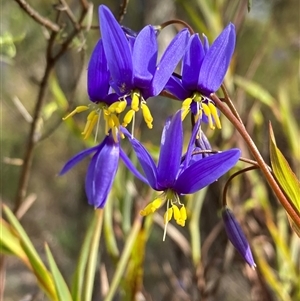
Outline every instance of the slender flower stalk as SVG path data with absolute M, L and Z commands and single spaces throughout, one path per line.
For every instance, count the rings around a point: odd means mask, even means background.
M 224 222 L 225 228 L 228 238 L 233 245 L 243 258 L 249 265 L 251 267 L 254 269 L 256 265 L 254 261 L 250 246 L 245 236 L 241 227 L 235 218 L 231 210 L 227 207 L 225 207 L 222 212 L 222 217 Z

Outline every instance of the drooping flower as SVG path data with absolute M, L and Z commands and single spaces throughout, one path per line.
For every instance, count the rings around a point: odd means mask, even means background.
M 120 147 L 119 139 L 115 140 L 113 136 L 110 132 L 99 145 L 82 151 L 69 160 L 64 166 L 58 175 L 63 175 L 76 165 L 78 163 L 86 157 L 94 153 L 88 168 L 85 181 L 85 189 L 88 201 L 88 203 L 96 208 L 103 208 L 106 202 L 107 197 L 110 191 L 118 168 L 119 158 L 121 158 L 129 170 L 137 177 L 146 183 L 148 181 L 138 172 L 122 149 Z
M 104 52 L 102 39 L 99 39 L 92 52 L 89 62 L 87 72 L 87 90 L 89 97 L 93 104 L 86 106 L 79 106 L 64 118 L 64 120 L 78 113 L 91 109 L 91 112 L 89 113 L 85 127 L 82 133 L 86 140 L 89 136 L 97 123 L 102 112 L 105 122 L 105 132 L 107 136 L 111 129 L 114 139 L 116 140 L 119 133 L 120 122 L 117 116 L 118 110 L 116 112 L 112 112 L 108 109 L 113 103 L 118 102 L 118 95 L 114 92 L 112 90 L 109 83 L 110 79 L 110 74 L 107 63 L 106 57 Z
M 142 215 L 147 215 L 157 210 L 167 200 L 167 208 L 164 219 L 167 225 L 173 215 L 178 225 L 185 226 L 186 212 L 184 205 L 180 203 L 179 195 L 192 194 L 217 180 L 221 176 L 234 166 L 240 157 L 240 149 L 232 149 L 202 158 L 198 158 L 198 160 L 191 160 L 194 141 L 190 143 L 184 160 L 182 162 L 183 135 L 183 131 L 181 119 L 181 111 L 178 111 L 173 118 L 168 119 L 164 127 L 161 139 L 161 148 L 157 166 L 151 156 L 142 144 L 136 139 L 132 137 L 125 128 L 124 133 L 128 138 L 135 152 L 149 184 L 155 191 L 164 191 L 159 197 L 145 207 L 141 212 Z M 195 126 L 192 136 L 195 138 L 198 130 Z
M 250 267 L 254 268 L 256 267 L 250 247 L 250 246 L 238 222 L 235 218 L 232 212 L 229 208 L 225 207 L 222 212 L 222 217 L 224 222 L 225 228 L 228 238 L 233 245 L 243 258 L 249 265 Z
M 153 118 L 147 105 L 146 101 L 149 97 L 156 96 L 162 91 L 185 51 L 189 36 L 187 29 L 184 29 L 177 34 L 165 51 L 159 63 L 157 63 L 158 46 L 156 36 L 156 32 L 153 26 L 149 25 L 143 28 L 134 39 L 129 41 L 121 27 L 114 17 L 110 10 L 102 4 L 99 8 L 100 24 L 104 50 L 111 75 L 112 80 L 110 83 L 113 88 L 120 96 L 120 103 L 113 106 L 109 109 L 123 111 L 128 103 L 132 107 L 126 114 L 124 118 L 123 125 L 125 126 L 131 122 L 134 117 L 136 112 L 141 108 L 145 122 L 150 129 L 152 125 Z
M 211 93 L 216 92 L 220 87 L 223 81 L 231 60 L 234 51 L 236 35 L 234 26 L 231 22 L 221 33 L 216 39 L 210 47 L 206 36 L 202 44 L 198 34 L 195 34 L 190 38 L 186 53 L 183 58 L 182 71 L 182 75 L 181 79 L 172 75 L 165 88 L 181 100 L 182 100 L 183 118 L 191 111 L 198 117 L 202 117 L 213 129 L 215 124 L 218 128 L 222 128 L 219 118 L 218 113 L 213 101 L 209 98 Z

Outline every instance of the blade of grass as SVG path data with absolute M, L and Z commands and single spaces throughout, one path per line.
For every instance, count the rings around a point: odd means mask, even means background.
M 95 233 L 95 228 L 97 224 L 97 219 L 95 214 L 86 233 L 84 240 L 80 253 L 79 258 L 73 280 L 71 288 L 72 297 L 74 301 L 81 301 L 83 292 L 83 282 L 84 278 L 83 276 L 85 273 L 87 263 L 89 255 L 91 243 L 93 236 L 94 231 Z
M 89 255 L 87 263 L 85 276 L 85 280 L 83 288 L 84 289 L 83 296 L 83 301 L 90 301 L 92 300 L 92 296 L 94 284 L 94 280 L 97 264 L 98 251 L 103 221 L 103 209 L 96 209 L 95 212 L 96 224 L 93 233 L 89 250 Z
M 72 301 L 72 299 L 71 294 L 67 285 L 64 279 L 59 270 L 52 254 L 48 245 L 46 244 L 45 243 L 45 248 L 48 261 L 53 277 L 55 286 L 59 301 Z
M 34 272 L 41 287 L 46 293 L 50 300 L 57 301 L 57 296 L 55 291 L 55 287 L 51 275 L 43 263 L 25 231 L 20 223 L 10 209 L 5 205 L 3 205 L 3 210 L 9 222 L 20 238 L 20 242 L 22 247 L 28 258 Z
M 128 236 L 127 237 L 125 245 L 119 261 L 110 286 L 109 291 L 107 295 L 104 299 L 104 301 L 112 301 L 116 291 L 119 286 L 122 277 L 125 271 L 132 249 L 140 230 L 141 226 L 141 222 L 142 220 L 140 216 L 136 216 L 134 223 Z

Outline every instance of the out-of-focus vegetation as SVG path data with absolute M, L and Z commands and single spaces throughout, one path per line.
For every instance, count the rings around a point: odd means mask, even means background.
M 38 285 L 44 282 L 28 268 L 28 256 L 21 250 L 24 243 L 18 237 L 19 223 L 12 217 L 6 216 L 10 224 L 3 222 L 0 235 L 9 235 L 13 220 L 14 236 L 9 237 L 19 257 L 5 256 L 6 274 L 4 300 L 46 300 L 54 289 L 56 279 L 63 277 L 66 282 L 63 291 L 72 283 L 72 297 L 77 296 L 76 289 L 89 281 L 94 267 L 96 271 L 93 298 L 90 290 L 84 292 L 84 297 L 73 300 L 166 300 L 276 300 L 291 301 L 300 300 L 300 238 L 291 230 L 287 216 L 258 170 L 252 171 L 233 180 L 228 193 L 228 202 L 245 230 L 254 252 L 257 268 L 254 272 L 243 261 L 228 242 L 220 220 L 221 196 L 227 175 L 208 188 L 184 199 L 189 215 L 187 227 L 183 228 L 170 224 L 166 242 L 162 241 L 163 226 L 162 211 L 148 217 L 142 222 L 135 218 L 139 209 L 154 197 L 153 192 L 132 177 L 124 166 L 120 165 L 116 180 L 103 214 L 100 218 L 87 203 L 84 190 L 84 181 L 88 160 L 83 162 L 63 177 L 56 177 L 66 160 L 83 149 L 94 144 L 93 139 L 84 142 L 80 134 L 85 122 L 85 115 L 79 115 L 65 122 L 60 119 L 76 106 L 89 103 L 86 91 L 86 70 L 89 56 L 99 36 L 99 29 L 90 29 L 74 40 L 69 48 L 56 64 L 47 83 L 45 102 L 38 123 L 41 140 L 34 149 L 34 155 L 25 204 L 31 205 L 20 221 L 31 242 L 27 247 L 42 260 L 34 263 L 54 276 L 53 287 L 48 288 L 50 293 L 45 295 Z M 235 23 L 237 31 L 237 42 L 235 54 L 225 82 L 234 103 L 246 127 L 264 158 L 269 158 L 269 121 L 272 121 L 277 145 L 298 177 L 300 176 L 299 117 L 300 113 L 299 88 L 299 56 L 300 42 L 298 0 L 253 0 L 251 11 L 247 12 L 247 0 L 190 0 L 140 1 L 130 1 L 122 24 L 136 30 L 148 23 L 158 24 L 175 17 L 185 20 L 197 31 L 205 33 L 211 42 L 229 21 Z M 2 14 L 0 38 L 1 52 L 1 183 L 1 199 L 9 208 L 14 208 L 22 165 L 34 109 L 46 63 L 46 48 L 49 31 L 38 24 L 22 11 L 16 2 L 4 0 L 1 4 Z M 148 102 L 155 117 L 153 131 L 138 124 L 140 138 L 151 148 L 154 156 L 158 155 L 160 135 L 164 121 L 181 104 L 164 98 Z M 214 149 L 241 148 L 244 157 L 252 158 L 243 140 L 227 120 L 222 117 L 223 131 L 204 129 Z M 61 5 L 48 1 L 30 1 L 31 5 L 41 14 L 54 22 Z M 99 4 L 106 4 L 118 15 L 120 1 L 91 1 L 94 6 L 91 24 L 98 25 L 97 8 Z M 102 218 L 103 224 L 99 246 L 95 235 L 85 235 Z M 62 10 L 59 22 L 66 25 L 65 33 L 71 32 L 73 26 Z M 76 266 L 82 246 L 92 246 L 93 258 L 82 252 L 80 258 L 82 266 Z M 77 18 L 80 10 L 81 1 L 66 1 Z M 177 31 L 173 29 L 163 34 L 160 40 L 162 46 Z M 113 284 L 117 292 L 115 296 L 103 297 Z M 12 246 L 1 246 L 2 251 L 10 254 Z M 65 36 L 58 36 L 55 51 Z M 81 269 L 85 261 L 91 264 L 86 270 Z M 240 162 L 236 169 L 245 166 Z

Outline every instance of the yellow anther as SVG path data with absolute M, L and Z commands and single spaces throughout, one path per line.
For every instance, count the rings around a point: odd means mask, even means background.
M 211 129 L 214 129 L 215 128 L 213 124 L 211 113 L 210 109 L 208 105 L 204 103 L 202 103 L 202 108 L 204 112 L 207 116 L 209 125 Z
M 97 114 L 96 111 L 92 111 L 92 113 L 91 111 L 87 117 L 87 121 L 85 125 L 85 127 L 82 133 L 80 134 L 85 135 L 86 135 L 86 134 L 90 127 L 93 119 L 96 114 Z
M 191 104 L 193 99 L 191 98 L 186 98 L 182 103 L 182 109 L 189 108 Z
M 115 112 L 119 114 L 120 113 L 124 111 L 127 105 L 127 102 L 124 100 L 120 100 L 122 101 L 118 101 L 112 104 L 108 107 L 108 112 L 111 113 L 115 113 Z
M 115 126 L 112 130 L 113 141 L 114 140 L 117 144 L 118 140 L 118 134 L 117 136 L 118 132 L 118 130 Z
M 131 110 L 128 111 L 124 117 L 122 125 L 125 127 L 131 122 L 135 114 L 135 111 L 131 109 Z
M 184 108 L 182 112 L 181 120 L 183 121 L 186 117 L 190 111 L 190 110 L 189 106 L 188 108 Z
M 97 113 L 96 116 L 95 114 L 89 124 L 89 126 L 86 131 L 84 138 L 85 141 L 90 135 L 91 135 L 92 131 L 97 123 L 99 116 Z
M 158 198 L 156 199 L 147 205 L 144 209 L 140 211 L 140 215 L 145 216 L 146 216 L 154 212 L 161 206 L 162 200 L 163 199 Z
M 216 125 L 218 129 L 221 129 L 221 124 L 218 114 L 217 110 L 215 106 L 212 102 L 208 102 L 208 105 L 212 115 L 214 119 Z
M 150 111 L 149 107 L 144 103 L 141 103 L 141 107 L 144 119 L 149 129 L 152 129 L 153 125 L 152 126 L 153 118 Z
M 171 219 L 173 215 L 173 211 L 172 207 L 170 208 L 168 208 L 164 215 L 164 224 L 167 224 Z
M 190 111 L 190 106 L 193 100 L 192 98 L 186 98 L 182 103 L 182 115 L 181 117 L 182 121 L 184 120 Z
M 176 219 L 176 223 L 181 226 L 184 227 L 185 225 L 185 221 L 181 219 L 177 220 Z
M 62 118 L 62 120 L 65 120 L 73 116 L 78 113 L 88 110 L 90 108 L 87 106 L 79 106 L 77 107 L 70 113 L 65 117 Z
M 116 109 L 116 113 L 120 114 L 120 113 L 124 111 L 127 105 L 127 104 L 126 100 L 123 100 L 118 102 L 118 107 Z
M 187 219 L 187 215 L 185 206 L 183 205 L 180 209 L 180 211 L 181 219 L 185 221 Z
M 138 93 L 134 92 L 132 94 L 132 99 L 131 106 L 132 110 L 136 111 L 136 113 L 139 109 L 139 101 L 140 97 Z
M 179 208 L 175 205 L 172 205 L 174 215 L 174 219 L 177 221 L 181 219 L 181 216 Z
M 104 116 L 109 116 L 111 113 L 108 109 L 103 109 Z
M 108 116 L 107 117 L 108 128 L 111 129 L 115 127 L 119 128 L 120 124 L 118 117 L 114 114 L 112 114 Z
M 109 115 L 108 120 L 108 125 L 109 129 L 110 129 L 114 128 L 115 124 L 114 120 L 111 115 L 110 117 Z
M 116 102 L 114 103 L 109 106 L 107 111 L 110 113 L 112 113 L 116 112 L 117 107 L 118 109 L 119 103 L 120 102 Z
M 114 126 L 119 128 L 120 124 L 119 118 L 114 114 L 111 114 L 111 118 L 113 121 Z

